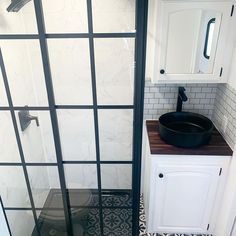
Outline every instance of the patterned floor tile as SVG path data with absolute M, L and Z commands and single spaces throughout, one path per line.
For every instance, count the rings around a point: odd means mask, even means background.
M 120 193 L 114 194 L 108 193 L 104 193 L 102 197 L 102 201 L 103 209 L 102 208 L 103 215 L 102 219 L 103 223 L 104 236 L 132 236 L 132 199 L 130 193 Z M 98 194 L 94 194 L 92 205 L 93 208 L 89 208 L 87 213 L 82 218 L 74 217 L 72 220 L 74 235 L 79 236 L 101 236 L 100 227 L 100 222 Z M 57 226 L 57 222 L 53 222 L 49 223 L 45 221 L 45 219 L 39 217 L 40 228 L 41 230 L 41 235 L 46 236 L 67 236 L 67 233 L 65 231 L 65 226 L 61 228 Z M 209 235 L 198 235 L 190 234 L 192 235 L 180 234 L 151 234 L 147 233 L 146 228 L 146 224 L 143 199 L 141 196 L 140 201 L 140 214 L 139 221 L 140 231 L 139 236 L 211 236 Z M 37 235 L 35 229 L 32 235 L 33 236 Z

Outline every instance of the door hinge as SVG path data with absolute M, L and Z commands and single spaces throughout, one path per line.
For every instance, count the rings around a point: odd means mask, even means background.
M 219 78 L 220 77 L 221 77 L 223 73 L 223 67 L 221 67 L 220 72 Z
M 220 168 L 219 175 L 219 177 L 222 173 L 222 168 Z
M 210 224 L 207 225 L 207 230 L 209 230 Z
M 232 5 L 231 12 L 230 16 L 232 17 L 234 13 L 234 5 Z

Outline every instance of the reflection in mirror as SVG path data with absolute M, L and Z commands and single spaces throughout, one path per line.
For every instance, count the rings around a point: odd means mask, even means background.
M 165 61 L 166 73 L 173 74 L 194 74 L 198 73 L 205 74 L 211 74 L 213 71 L 215 59 L 218 37 L 220 28 L 221 18 L 221 14 L 218 12 L 210 10 L 191 9 L 172 12 L 169 15 L 167 42 L 166 57 Z

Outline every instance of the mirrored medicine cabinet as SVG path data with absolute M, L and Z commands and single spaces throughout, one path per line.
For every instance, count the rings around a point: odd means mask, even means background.
M 193 83 L 204 82 L 224 82 L 226 73 L 224 66 L 233 49 L 233 44 L 229 39 L 230 30 L 232 26 L 232 19 L 234 11 L 234 5 L 228 1 L 176 1 L 158 0 L 154 5 L 156 9 L 156 15 L 155 19 L 156 23 L 152 25 L 152 29 L 148 28 L 148 51 L 147 58 L 153 53 L 154 60 L 151 75 L 153 82 L 189 82 Z M 150 32 L 153 28 L 152 37 L 155 38 L 150 40 Z M 149 27 L 151 25 L 149 21 Z

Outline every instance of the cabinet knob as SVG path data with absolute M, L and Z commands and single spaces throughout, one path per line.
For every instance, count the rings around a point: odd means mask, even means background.
M 159 178 L 163 178 L 164 176 L 161 172 L 159 175 Z
M 164 68 L 163 70 L 162 68 L 160 71 L 160 74 L 164 74 L 165 72 Z

